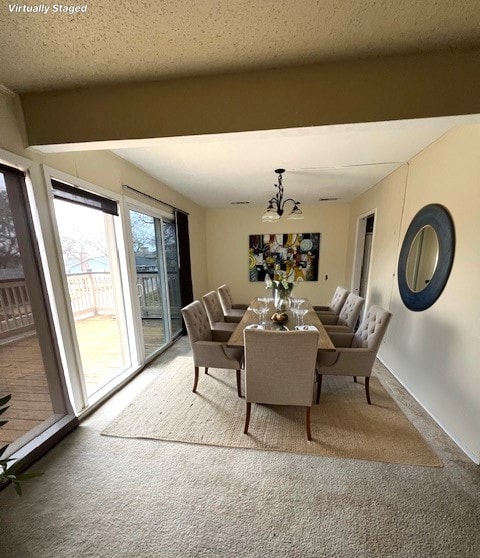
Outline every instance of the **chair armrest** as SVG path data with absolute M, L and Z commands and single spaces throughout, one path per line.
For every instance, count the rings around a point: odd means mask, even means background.
M 325 353 L 325 355 L 319 354 L 317 361 L 317 373 L 322 374 L 353 376 L 370 376 L 372 371 L 373 364 L 377 353 L 367 348 L 338 348 L 335 353 Z M 332 359 L 333 355 L 336 355 L 336 360 Z
M 338 320 L 338 315 L 334 314 L 331 314 L 317 313 L 317 315 L 324 326 L 325 325 L 333 325 L 337 324 Z
M 376 352 L 367 348 L 339 348 L 338 351 L 339 356 L 336 365 L 348 371 L 347 374 L 363 376 L 370 376 L 376 356 Z
M 316 311 L 330 311 L 330 307 L 329 306 L 321 305 L 314 305 L 313 308 Z
M 224 343 L 228 342 L 232 334 L 232 331 L 225 330 L 219 329 L 213 329 L 211 330 L 212 334 L 212 341 L 215 342 L 224 342 Z
M 241 368 L 241 363 L 243 356 L 243 349 L 239 348 L 228 348 L 225 343 L 210 341 L 198 341 L 193 344 L 192 349 L 195 366 L 202 366 L 233 369 L 231 368 Z
M 350 328 L 346 325 L 333 325 L 325 324 L 325 329 L 329 335 L 335 333 L 353 333 L 351 328 Z
M 327 331 L 328 334 L 332 342 L 336 348 L 350 348 L 355 333 L 343 332 L 331 332 Z
M 236 309 L 245 310 L 250 306 L 247 304 L 242 304 L 238 303 L 236 304 L 232 304 L 232 309 Z

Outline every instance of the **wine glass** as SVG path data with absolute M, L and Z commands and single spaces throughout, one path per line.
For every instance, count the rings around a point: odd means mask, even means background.
M 261 315 L 263 311 L 263 308 L 259 306 L 257 307 L 252 308 L 254 312 L 258 317 L 258 324 L 261 325 Z
M 302 299 L 298 298 L 291 298 L 292 311 L 300 307 L 301 303 L 302 303 Z
M 298 311 L 298 307 L 297 306 L 293 304 L 293 300 L 292 302 L 292 309 L 291 307 L 292 314 L 294 318 L 295 325 L 299 325 Z
M 262 325 L 266 325 L 266 316 L 268 312 L 268 308 L 267 306 L 263 306 L 261 307 L 260 308 L 260 322 Z
M 307 313 L 308 312 L 308 308 L 302 307 L 300 307 L 296 309 L 296 313 L 299 319 L 299 326 L 303 326 L 304 324 L 304 317 Z

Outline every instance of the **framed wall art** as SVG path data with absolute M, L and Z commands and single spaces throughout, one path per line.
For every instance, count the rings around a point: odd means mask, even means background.
M 289 281 L 318 281 L 318 274 L 320 243 L 320 233 L 289 233 L 287 234 L 266 234 L 249 236 L 249 278 L 251 282 L 264 281 L 267 274 L 274 280 L 275 269 L 282 270 Z

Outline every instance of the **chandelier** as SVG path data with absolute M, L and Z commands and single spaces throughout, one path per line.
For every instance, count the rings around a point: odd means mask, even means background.
M 293 207 L 290 213 L 288 214 L 287 219 L 303 219 L 304 217 L 300 207 L 299 209 L 300 202 L 290 198 L 283 200 L 284 190 L 282 182 L 283 178 L 282 175 L 285 171 L 285 169 L 275 169 L 274 172 L 278 174 L 278 185 L 274 183 L 274 187 L 278 188 L 278 192 L 269 200 L 267 209 L 265 211 L 262 217 L 262 222 L 272 222 L 280 219 L 284 212 L 285 202 L 293 202 Z

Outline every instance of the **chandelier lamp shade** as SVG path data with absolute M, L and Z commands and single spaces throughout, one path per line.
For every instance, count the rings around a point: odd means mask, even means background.
M 268 205 L 262 217 L 262 222 L 273 222 L 279 220 L 284 213 L 285 204 L 290 201 L 293 205 L 291 212 L 288 214 L 287 219 L 303 219 L 304 217 L 300 207 L 299 209 L 300 202 L 290 198 L 284 199 L 283 177 L 282 176 L 286 169 L 275 169 L 274 172 L 278 174 L 278 184 L 274 184 L 274 187 L 279 189 L 274 196 L 268 201 Z

